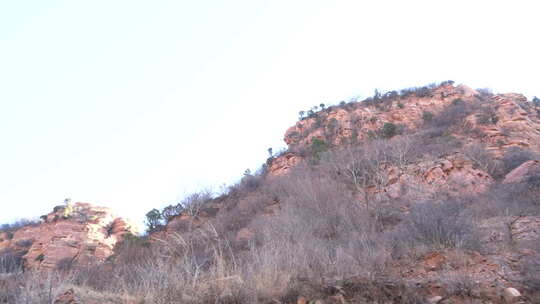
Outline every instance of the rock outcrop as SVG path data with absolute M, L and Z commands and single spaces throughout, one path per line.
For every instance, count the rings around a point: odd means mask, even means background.
M 327 140 L 334 145 L 355 141 L 360 141 L 370 138 L 371 134 L 388 122 L 400 125 L 412 130 L 418 129 L 423 123 L 426 118 L 425 113 L 436 114 L 458 101 L 474 105 L 478 108 L 465 119 L 469 130 L 477 130 L 486 135 L 481 139 L 492 149 L 498 150 L 513 146 L 527 147 L 540 152 L 540 120 L 537 115 L 534 108 L 523 95 L 513 93 L 492 95 L 479 93 L 464 86 L 444 85 L 433 89 L 429 95 L 424 97 L 412 96 L 400 98 L 395 98 L 386 104 L 382 103 L 376 106 L 363 102 L 352 103 L 339 106 L 332 106 L 301 120 L 297 124 L 286 131 L 284 140 L 290 146 L 298 146 L 309 147 L 313 138 L 318 138 Z M 464 138 L 463 134 L 452 134 Z M 468 133 L 467 138 L 472 137 Z
M 434 160 L 429 160 L 405 166 L 404 168 L 392 167 L 388 169 L 388 183 L 378 191 L 386 194 L 391 198 L 398 198 L 406 194 L 421 199 L 426 197 L 438 191 L 443 191 L 450 194 L 477 193 L 485 191 L 493 182 L 492 177 L 484 171 L 475 167 L 474 163 L 464 155 L 460 153 L 457 153 Z
M 124 219 L 116 216 L 108 208 L 98 207 L 85 203 L 74 203 L 55 207 L 54 211 L 42 217 L 42 221 L 39 225 L 22 227 L 10 235 L 5 234 L 0 237 L 0 251 L 11 250 L 19 253 L 22 257 L 25 268 L 42 270 L 86 266 L 105 261 L 113 253 L 113 249 L 116 243 L 122 240 L 127 233 L 137 233 L 136 227 Z
M 301 157 L 293 153 L 288 152 L 282 155 L 273 160 L 272 161 L 269 168 L 269 172 L 271 172 L 271 174 L 276 176 L 286 174 L 292 168 L 298 164 L 302 161 Z
M 540 153 L 540 120 L 537 109 L 523 95 L 514 93 L 496 94 L 480 93 L 463 85 L 456 86 L 445 84 L 431 89 L 429 93 L 419 97 L 413 94 L 400 97 L 394 97 L 376 104 L 368 102 L 357 102 L 328 107 L 307 117 L 302 119 L 286 131 L 284 140 L 289 146 L 290 152 L 275 158 L 269 168 L 270 175 L 280 175 L 289 170 L 303 159 L 301 151 L 309 149 L 314 138 L 322 140 L 334 146 L 355 142 L 361 142 L 370 138 L 388 122 L 405 129 L 413 131 L 420 129 L 428 118 L 439 113 L 457 102 L 464 103 L 475 108 L 464 120 L 465 124 L 463 131 L 449 134 L 469 144 L 481 143 L 496 156 L 501 156 L 509 147 L 522 147 Z
M 347 144 L 364 142 L 377 135 L 386 124 L 392 124 L 412 134 L 423 129 L 430 118 L 459 103 L 466 105 L 470 110 L 463 119 L 461 128 L 452 129 L 445 136 L 459 140 L 462 146 L 482 145 L 495 158 L 500 158 L 510 147 L 519 147 L 535 152 L 540 152 L 540 120 L 535 107 L 522 95 L 513 93 L 496 95 L 477 91 L 462 85 L 443 84 L 432 88 L 420 97 L 414 94 L 397 96 L 375 103 L 371 100 L 331 106 L 302 119 L 286 131 L 284 140 L 289 146 L 289 152 L 274 158 L 267 169 L 271 177 L 285 174 L 305 159 L 305 153 L 309 154 L 315 139 L 321 140 L 330 146 L 339 147 Z M 388 171 L 388 182 L 377 189 L 367 189 L 374 192 L 384 193 L 393 198 L 399 197 L 405 188 L 414 191 L 414 185 L 418 193 L 426 194 L 442 189 L 455 193 L 468 192 L 482 192 L 493 182 L 493 176 L 475 164 L 473 159 L 459 152 L 460 148 L 454 151 L 448 150 L 437 159 L 417 163 L 400 168 L 389 166 Z M 539 162 L 531 162 L 509 174 L 507 180 L 512 180 L 539 166 Z

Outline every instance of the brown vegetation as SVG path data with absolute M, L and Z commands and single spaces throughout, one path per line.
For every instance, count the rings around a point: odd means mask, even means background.
M 256 173 L 246 172 L 242 180 L 218 197 L 198 192 L 179 203 L 151 213 L 150 234 L 145 236 L 126 235 L 105 263 L 90 267 L 74 267 L 69 260 L 58 261 L 58 274 L 51 272 L 42 285 L 33 274 L 20 272 L 21 263 L 15 252 L 0 254 L 0 272 L 11 273 L 5 278 L 0 278 L 0 291 L 8 291 L 0 303 L 25 303 L 25 297 L 33 297 L 30 303 L 46 303 L 71 288 L 80 301 L 92 296 L 104 303 L 305 303 L 309 300 L 333 303 L 500 303 L 504 291 L 511 287 L 521 291 L 520 300 L 530 304 L 539 299 L 540 178 L 534 166 L 522 167 L 528 161 L 538 159 L 535 143 L 519 148 L 514 145 L 496 148 L 487 134 L 499 124 L 508 122 L 496 105 L 497 95 L 454 87 L 450 82 L 399 92 L 379 93 L 362 103 L 351 103 L 340 106 L 320 106 L 320 112 L 301 113 L 300 127 L 288 132 L 291 150 L 268 160 L 268 166 Z M 390 117 L 393 111 L 404 111 L 415 103 L 420 104 L 413 119 L 402 118 L 402 124 L 365 116 L 357 121 L 370 127 L 358 131 L 358 140 L 337 140 L 344 124 L 338 117 L 348 117 L 344 111 L 375 108 Z M 424 108 L 435 99 L 442 102 L 429 109 Z M 12 283 L 22 287 L 8 290 Z M 377 136 L 368 138 L 368 130 Z M 506 104 L 510 97 L 503 97 Z

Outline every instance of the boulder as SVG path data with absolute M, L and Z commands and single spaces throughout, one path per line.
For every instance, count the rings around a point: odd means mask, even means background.
M 520 182 L 524 180 L 531 175 L 536 173 L 540 173 L 540 161 L 536 160 L 531 160 L 522 164 L 508 173 L 505 177 L 503 181 L 505 183 L 511 183 Z
M 506 304 L 507 303 L 517 303 L 521 298 L 521 294 L 517 289 L 510 287 L 504 289 L 503 294 L 502 296 Z

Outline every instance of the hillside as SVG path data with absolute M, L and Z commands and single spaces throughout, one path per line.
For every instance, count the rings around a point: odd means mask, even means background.
M 62 207 L 44 217 L 41 223 L 0 235 L 0 274 L 0 303 L 23 303 L 25 298 L 38 304 L 44 293 L 61 303 L 448 303 L 540 303 L 540 106 L 519 94 L 493 94 L 486 90 L 476 90 L 448 81 L 437 85 L 380 93 L 364 100 L 329 106 L 321 105 L 300 113 L 299 121 L 285 132 L 286 151 L 271 156 L 258 173 L 246 172 L 242 180 L 217 197 L 203 192 L 193 194 L 180 203 L 147 213 L 148 235 L 135 237 L 126 222 L 85 204 L 75 204 L 74 210 L 86 216 L 65 216 Z M 14 252 L 22 257 L 23 265 L 4 266 Z M 46 283 L 37 285 L 35 272 L 49 274 Z

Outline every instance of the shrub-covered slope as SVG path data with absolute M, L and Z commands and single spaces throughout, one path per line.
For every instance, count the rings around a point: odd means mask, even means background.
M 519 94 L 494 94 L 446 83 L 376 95 L 365 100 L 331 106 L 321 105 L 300 114 L 300 121 L 286 132 L 285 139 L 290 149 L 270 158 L 260 171 L 254 174 L 247 172 L 240 182 L 218 197 L 197 192 L 178 204 L 147 213 L 149 234 L 144 237 L 129 237 L 116 245 L 114 253 L 104 264 L 65 273 L 73 289 L 64 297 L 84 302 L 99 299 L 103 303 L 306 303 L 506 303 L 511 302 L 536 303 L 540 301 L 540 164 L 540 122 L 535 104 Z M 70 286 L 59 280 L 51 282 L 61 294 Z M 24 286 L 34 281 L 17 276 Z

